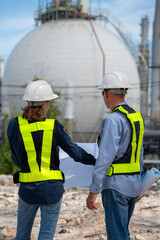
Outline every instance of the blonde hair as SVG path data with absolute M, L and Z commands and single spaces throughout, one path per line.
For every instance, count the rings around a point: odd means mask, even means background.
M 23 112 L 22 117 L 30 121 L 36 120 L 41 121 L 43 119 L 44 115 L 45 114 L 43 109 L 42 106 L 33 107 L 29 106 L 28 106 L 21 108 Z

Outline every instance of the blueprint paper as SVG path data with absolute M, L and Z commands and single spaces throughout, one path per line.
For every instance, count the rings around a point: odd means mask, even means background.
M 155 168 L 151 168 L 151 169 L 146 172 L 146 173 L 142 175 L 141 180 L 142 185 L 141 188 L 141 194 L 139 195 L 143 195 L 145 191 L 147 191 L 153 184 L 154 183 L 160 178 L 160 174 L 159 170 Z
M 60 151 L 59 155 L 60 159 L 60 167 L 61 171 L 63 171 L 65 175 L 65 181 L 64 186 L 65 188 L 82 187 L 86 187 L 90 186 L 92 179 L 92 173 L 94 166 L 92 165 L 87 165 L 80 163 L 76 162 L 71 158 L 69 157 L 67 153 L 65 153 L 61 148 Z M 77 143 L 77 145 L 78 145 L 84 149 L 87 152 L 91 154 L 96 158 L 97 158 L 98 152 L 98 148 L 96 143 Z
M 60 162 L 60 169 L 64 172 L 65 176 L 65 181 L 64 186 L 65 188 L 82 187 L 86 187 L 90 186 L 92 179 L 92 172 L 94 167 L 95 166 L 82 164 L 78 162 L 76 162 L 71 158 L 70 158 L 68 154 L 61 149 L 60 150 L 59 154 Z M 146 173 L 142 175 L 141 180 L 142 185 L 141 186 L 141 192 L 140 196 L 142 196 L 146 190 L 147 191 L 160 177 L 160 172 L 155 168 L 151 168 L 151 169 L 146 172 Z M 87 152 L 91 154 L 96 158 L 97 158 L 98 154 L 98 148 L 97 143 L 76 143 L 81 147 Z

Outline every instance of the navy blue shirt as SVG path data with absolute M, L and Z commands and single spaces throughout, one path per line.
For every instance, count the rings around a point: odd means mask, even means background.
M 47 180 L 49 181 L 45 181 L 30 183 L 20 183 L 19 194 L 19 195 L 25 202 L 33 204 L 45 204 L 57 202 L 60 200 L 64 192 L 64 189 L 63 182 L 59 180 Z M 56 147 L 57 152 L 59 152 L 59 147 L 61 147 L 70 157 L 74 159 L 74 161 L 80 162 L 84 164 L 94 165 L 95 161 L 94 157 L 90 154 L 89 154 L 84 150 L 76 144 L 72 142 L 70 137 L 65 131 L 63 125 L 59 122 L 57 121 Z M 20 150 L 20 142 L 19 133 L 20 135 L 19 129 L 18 118 L 13 118 L 10 122 L 8 126 L 7 133 L 10 145 L 11 152 L 11 156 L 14 163 L 17 167 L 21 169 L 23 159 L 22 158 Z

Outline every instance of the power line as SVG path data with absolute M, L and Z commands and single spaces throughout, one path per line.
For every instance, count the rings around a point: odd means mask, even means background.
M 86 85 L 80 86 L 68 86 L 70 87 L 64 86 L 59 86 L 55 85 L 53 88 L 63 89 L 70 88 L 78 88 L 76 89 L 84 88 L 82 89 L 89 88 L 93 88 L 98 89 L 96 88 L 100 85 L 88 85 L 84 86 Z M 160 84 L 160 82 L 158 81 L 154 81 L 156 82 L 144 83 L 133 83 L 129 85 L 134 86 L 149 86 L 147 85 L 152 86 L 159 86 Z M 6 84 L 2 84 L 1 87 L 11 87 L 20 88 L 22 89 L 26 88 L 26 85 L 20 85 Z

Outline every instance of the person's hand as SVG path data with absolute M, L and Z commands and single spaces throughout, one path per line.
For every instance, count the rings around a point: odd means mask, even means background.
M 86 204 L 87 208 L 92 209 L 97 209 L 97 207 L 95 203 L 97 196 L 97 194 L 95 193 L 90 192 L 86 201 Z

